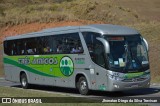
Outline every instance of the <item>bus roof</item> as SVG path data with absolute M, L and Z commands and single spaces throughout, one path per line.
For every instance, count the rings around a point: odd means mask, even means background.
M 8 40 L 17 39 L 32 37 L 41 36 L 51 35 L 49 34 L 52 32 L 58 32 L 67 31 L 67 33 L 70 31 L 72 31 L 70 32 L 78 30 L 82 31 L 95 32 L 100 33 L 104 35 L 104 34 L 113 36 L 116 35 L 123 35 L 128 36 L 138 34 L 140 33 L 136 30 L 132 28 L 127 27 L 118 25 L 106 24 L 92 24 L 94 25 L 78 26 L 68 26 L 64 27 L 50 28 L 46 29 L 36 32 L 24 34 L 10 37 L 5 38 Z
M 138 34 L 140 33 L 136 30 L 135 29 L 124 26 L 117 25 L 107 24 L 92 24 L 94 25 L 83 26 L 83 28 L 91 28 L 93 31 L 93 28 L 96 32 L 100 32 L 101 34 L 114 35 L 126 35 L 126 36 Z

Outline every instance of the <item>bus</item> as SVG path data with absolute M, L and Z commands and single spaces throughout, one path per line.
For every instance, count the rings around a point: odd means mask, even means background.
M 4 53 L 3 58 L 5 74 L 5 79 L 9 81 L 21 83 L 22 88 L 27 89 L 31 84 L 38 85 L 56 86 L 61 87 L 73 88 L 77 88 L 80 94 L 84 95 L 88 94 L 90 90 L 111 91 L 121 91 L 137 89 L 146 88 L 150 86 L 150 74 L 148 52 L 148 43 L 141 35 L 138 31 L 132 28 L 127 27 L 118 25 L 104 24 L 92 24 L 94 25 L 74 26 L 70 26 L 46 29 L 36 32 L 9 37 L 6 37 L 3 43 L 4 49 Z

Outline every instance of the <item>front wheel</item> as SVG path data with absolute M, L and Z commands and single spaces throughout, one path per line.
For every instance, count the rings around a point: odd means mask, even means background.
M 78 91 L 79 89 L 80 94 L 85 95 L 87 95 L 89 92 L 88 84 L 86 78 L 84 77 L 80 77 L 77 83 Z
M 20 76 L 20 80 L 22 88 L 26 89 L 29 88 L 29 85 L 26 74 L 24 73 Z

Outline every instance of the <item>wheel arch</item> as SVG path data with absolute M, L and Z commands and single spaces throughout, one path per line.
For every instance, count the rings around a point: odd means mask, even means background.
M 28 73 L 26 71 L 22 70 L 21 72 L 20 70 L 19 77 L 19 81 L 21 81 L 20 77 L 21 77 L 22 74 L 26 74 L 28 82 L 29 83 L 30 82 Z
M 80 77 L 82 77 L 82 76 L 86 78 L 88 85 L 89 90 L 91 87 L 89 78 L 86 74 L 82 72 L 83 73 L 77 73 L 75 77 L 75 86 L 77 89 L 77 85 L 76 85 Z

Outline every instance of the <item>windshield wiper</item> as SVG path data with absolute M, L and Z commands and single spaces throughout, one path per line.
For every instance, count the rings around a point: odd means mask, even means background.
M 128 62 L 129 51 L 127 41 L 125 46 L 124 44 L 125 50 L 125 68 L 124 66 L 123 71 L 125 71 L 127 66 L 127 64 L 129 61 Z

